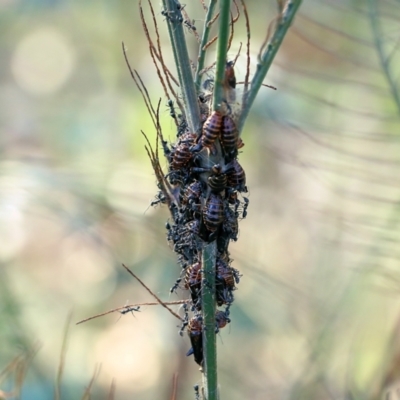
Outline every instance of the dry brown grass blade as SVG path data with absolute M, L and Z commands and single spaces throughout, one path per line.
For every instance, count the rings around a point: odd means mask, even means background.
M 217 20 L 220 14 L 219 11 L 210 21 L 208 24 L 210 26 Z
M 264 84 L 262 84 L 262 86 L 267 87 L 274 90 L 278 90 L 277 89 L 275 86 Z M 245 84 L 245 81 L 241 81 L 236 83 L 237 85 L 241 84 Z
M 91 390 L 94 384 L 100 373 L 100 366 L 96 365 L 94 372 L 88 386 L 87 387 L 82 397 L 82 400 L 90 400 L 91 396 Z
M 236 0 L 233 0 L 234 6 L 235 4 L 236 12 L 236 17 L 232 18 L 232 19 L 231 23 L 235 23 L 239 20 L 240 14 L 240 10 L 239 8 Z
M 247 57 L 246 66 L 246 72 L 244 84 L 243 98 L 242 102 L 244 105 L 245 99 L 245 97 L 248 90 L 250 75 L 250 44 L 251 34 L 250 25 L 250 21 L 246 5 L 244 0 L 240 0 L 245 18 L 246 24 L 247 39 L 246 48 L 246 59 Z
M 168 181 L 165 177 L 160 164 L 158 151 L 159 143 L 160 139 L 164 146 L 165 142 L 160 124 L 159 117 L 160 100 L 158 104 L 157 111 L 155 117 L 157 122 L 155 126 L 157 134 L 156 139 L 156 150 L 155 153 L 150 142 L 146 134 L 142 130 L 141 132 L 145 139 L 149 147 L 145 146 L 146 151 L 151 161 L 157 180 L 159 184 L 160 188 L 166 197 L 167 202 L 169 207 L 171 204 L 171 202 L 178 206 L 179 204 L 179 199 L 174 196 L 172 188 Z
M 231 16 L 230 31 L 230 35 L 228 41 L 227 53 L 229 51 L 233 40 L 234 34 L 234 22 L 232 13 L 231 12 Z
M 177 396 L 177 389 L 178 377 L 178 373 L 174 373 L 173 378 L 173 385 L 172 389 L 171 400 L 176 400 Z
M 55 400 L 60 400 L 61 398 L 61 383 L 64 370 L 67 347 L 67 344 L 69 328 L 71 323 L 72 316 L 72 312 L 70 312 L 67 317 L 65 325 L 64 330 L 62 345 L 60 355 L 60 359 L 56 377 L 54 397 Z
M 216 35 L 215 37 L 214 37 L 208 42 L 204 45 L 203 50 L 204 51 L 206 51 L 215 41 L 216 43 L 217 37 Z
M 149 104 L 152 112 L 155 118 L 157 123 L 155 123 L 156 130 L 159 126 L 159 122 L 157 118 L 157 114 L 152 104 L 147 88 L 144 84 L 144 83 L 139 74 L 136 70 L 133 71 L 135 72 L 137 79 L 138 79 L 145 94 Z
M 16 400 L 20 399 L 22 388 L 25 378 L 27 369 L 30 362 L 36 354 L 40 347 L 40 345 L 34 345 L 30 351 L 21 355 L 15 357 L 0 373 L 0 382 L 4 380 L 8 376 L 13 373 L 14 373 L 15 386 L 11 392 L 0 391 L 0 396 L 3 396 L 5 398 L 12 398 Z
M 233 66 L 235 66 L 238 58 L 240 54 L 242 47 L 242 42 L 240 42 L 240 44 L 239 49 L 235 58 L 233 61 Z
M 2 371 L 0 371 L 0 383 L 10 374 L 15 370 L 20 362 L 23 361 L 24 357 L 21 355 L 17 355 L 12 361 L 8 363 Z
M 26 361 L 22 363 L 22 362 L 18 364 L 15 373 L 15 380 L 14 397 L 13 395 L 14 400 L 20 400 L 23 383 L 26 375 L 28 360 L 24 360 Z
M 108 400 L 114 400 L 115 398 L 116 388 L 116 384 L 114 378 L 111 383 L 109 393 L 107 399 Z
M 204 74 L 215 67 L 216 63 L 215 61 L 214 63 L 213 63 L 209 66 L 200 71 L 199 74 L 202 75 Z
M 161 190 L 166 197 L 167 203 L 169 207 L 173 202 L 177 207 L 179 204 L 179 199 L 175 196 L 172 188 L 168 181 L 165 177 L 162 170 L 161 166 L 159 162 L 158 153 L 158 146 L 155 154 L 147 136 L 142 130 L 141 132 L 144 137 L 149 147 L 145 146 L 146 151 L 150 159 L 158 182 Z M 157 140 L 160 134 L 161 140 L 163 140 L 161 130 L 157 130 Z
M 208 7 L 205 5 L 204 0 L 199 0 L 201 5 L 203 6 L 204 11 L 208 12 L 206 11 L 208 11 Z
M 148 96 L 147 90 L 143 90 L 146 88 L 142 88 L 134 74 L 127 57 L 126 49 L 124 44 L 122 41 L 122 47 L 125 60 L 129 70 L 132 78 L 141 94 L 144 101 L 147 109 L 148 109 L 150 116 L 153 122 L 154 126 L 156 126 L 155 117 L 155 113 L 154 108 L 153 108 L 149 97 Z M 146 92 L 147 96 L 145 94 Z
M 217 40 L 217 36 L 215 36 L 204 45 L 202 50 L 205 51 Z M 208 26 L 211 27 L 214 22 L 219 18 L 220 13 L 219 12 L 209 21 Z
M 139 4 L 140 16 L 142 24 L 148 44 L 151 57 L 154 65 L 160 82 L 163 88 L 166 98 L 170 98 L 164 79 L 161 73 L 161 71 L 156 60 L 156 55 L 155 57 L 156 50 L 154 45 L 151 39 L 150 35 L 144 15 L 142 6 L 142 2 L 140 0 Z M 159 41 L 159 37 L 157 37 L 158 42 Z
M 139 279 L 128 267 L 123 264 L 121 265 L 126 269 L 128 273 L 134 277 L 153 297 L 158 301 L 160 305 L 161 305 L 165 308 L 174 316 L 181 321 L 182 321 L 182 318 L 171 309 L 167 306 L 167 304 L 160 299 L 155 293 L 151 291 L 151 289 L 146 286 L 144 282 Z

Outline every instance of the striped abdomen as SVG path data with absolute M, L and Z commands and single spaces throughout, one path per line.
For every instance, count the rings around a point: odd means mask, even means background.
M 228 207 L 226 207 L 225 212 L 225 218 L 223 222 L 222 229 L 228 238 L 233 240 L 236 241 L 237 239 L 238 234 L 239 230 L 238 225 L 238 220 L 236 215 L 234 211 L 233 211 Z
M 200 198 L 202 191 L 202 185 L 200 181 L 194 181 L 189 185 L 183 193 L 180 200 L 182 205 L 185 205 L 192 201 L 197 202 Z
M 201 263 L 198 262 L 194 264 L 187 268 L 185 278 L 185 283 L 184 285 L 186 289 L 192 290 L 199 290 L 201 286 L 201 281 L 202 277 L 201 270 Z
M 210 188 L 214 193 L 218 193 L 224 190 L 227 184 L 227 179 L 226 174 L 222 173 L 222 169 L 220 165 L 218 164 L 211 169 L 212 173 L 208 178 L 208 184 Z
M 235 285 L 235 281 L 234 277 L 233 268 L 231 267 L 223 261 L 219 259 L 218 261 L 217 259 L 216 272 L 216 283 L 217 287 L 221 285 L 224 289 L 228 289 L 230 290 L 234 289 Z
M 173 152 L 172 160 L 169 167 L 173 170 L 177 170 L 181 169 L 187 165 L 193 157 L 193 153 L 190 151 L 190 147 L 194 144 L 197 136 L 193 133 L 185 133 L 180 139 L 178 143 Z
M 203 133 L 201 137 L 201 143 L 203 147 L 211 147 L 215 141 L 220 135 L 222 127 L 222 121 L 223 117 L 222 114 L 215 110 L 207 119 L 203 126 Z
M 216 322 L 216 326 L 217 330 L 224 328 L 230 321 L 225 312 L 218 310 L 215 315 Z
M 192 348 L 187 354 L 188 355 L 193 354 L 195 362 L 201 366 L 203 362 L 203 353 L 202 330 L 202 320 L 200 316 L 193 316 L 189 321 L 187 329 L 189 337 L 191 342 Z
M 224 150 L 227 154 L 236 153 L 238 148 L 238 134 L 235 123 L 232 118 L 228 116 L 224 116 L 223 119 L 221 133 L 221 142 Z
M 206 202 L 205 206 L 203 210 L 203 220 L 206 227 L 210 232 L 215 232 L 223 221 L 224 213 L 224 206 L 223 201 L 221 196 L 217 194 L 211 193 L 209 197 Z
M 226 168 L 225 172 L 227 176 L 227 186 L 234 189 L 243 192 L 241 191 L 247 192 L 246 183 L 246 178 L 245 173 L 243 169 L 237 160 L 236 159 L 231 162 L 231 163 L 227 165 L 227 170 Z

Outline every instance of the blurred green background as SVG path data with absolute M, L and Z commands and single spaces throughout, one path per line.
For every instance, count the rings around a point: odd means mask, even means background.
M 156 136 L 146 109 L 124 61 L 120 43 L 124 40 L 131 64 L 140 74 L 155 105 L 160 97 L 164 136 L 174 140 L 175 129 L 147 47 L 136 1 L 1 0 L 0 5 L 0 264 L 0 390 L 9 392 L 23 380 L 22 400 L 52 399 L 67 316 L 73 311 L 62 381 L 62 399 L 80 399 L 95 371 L 100 370 L 91 391 L 93 399 L 106 399 L 113 379 L 116 386 L 115 399 L 171 399 L 173 374 L 178 373 L 177 399 L 194 399 L 193 385 L 202 380 L 196 364 L 184 355 L 190 346 L 188 338 L 178 336 L 178 321 L 161 307 L 144 307 L 136 316 L 113 314 L 76 326 L 78 320 L 127 304 L 154 300 L 120 265 L 124 262 L 164 300 L 178 300 L 168 292 L 180 272 L 165 237 L 166 208 L 149 206 L 156 193 L 156 181 L 144 148 L 143 129 L 153 141 Z M 242 135 L 245 146 L 239 160 L 246 171 L 250 203 L 248 217 L 240 223 L 240 239 L 230 247 L 234 266 L 243 274 L 232 310 L 232 323 L 219 334 L 218 346 L 220 390 L 222 399 L 370 399 L 395 398 L 400 376 L 400 347 L 397 339 L 400 307 L 399 232 L 400 111 L 399 64 L 400 5 L 398 1 L 306 0 L 265 81 L 279 90 L 262 89 Z M 252 33 L 252 72 L 256 67 L 257 53 L 277 12 L 276 2 L 247 1 Z M 159 1 L 154 3 L 168 65 L 174 70 Z M 205 14 L 199 2 L 187 0 L 186 9 L 200 31 Z M 244 16 L 235 27 L 235 38 L 229 55 L 234 58 L 241 42 L 246 43 Z M 243 49 L 236 66 L 237 80 L 243 80 L 247 63 Z M 196 60 L 197 42 L 187 30 L 191 59 Z M 209 49 L 208 64 L 212 64 L 215 48 Z

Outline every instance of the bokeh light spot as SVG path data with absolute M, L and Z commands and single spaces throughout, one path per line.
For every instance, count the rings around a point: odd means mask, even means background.
M 16 48 L 11 61 L 11 69 L 15 79 L 19 86 L 24 90 L 35 95 L 47 95 L 52 94 L 61 88 L 66 82 L 75 68 L 76 58 L 75 51 L 68 39 L 61 31 L 51 27 L 44 27 L 31 32 L 20 40 Z

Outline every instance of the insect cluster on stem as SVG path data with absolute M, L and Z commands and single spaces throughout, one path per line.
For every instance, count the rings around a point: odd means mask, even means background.
M 242 195 L 247 192 L 245 173 L 238 160 L 238 149 L 244 145 L 239 137 L 234 118 L 229 105 L 229 99 L 225 99 L 226 106 L 223 111 L 213 111 L 210 102 L 211 96 L 199 95 L 199 103 L 202 113 L 203 124 L 200 135 L 188 129 L 183 116 L 176 113 L 171 102 L 169 104 L 171 116 L 177 120 L 177 141 L 171 144 L 162 139 L 162 145 L 168 164 L 168 171 L 164 176 L 174 195 L 173 202 L 161 187 L 154 204 L 167 203 L 171 212 L 172 218 L 167 224 L 167 238 L 173 249 L 178 255 L 178 261 L 182 268 L 180 276 L 170 291 L 174 292 L 179 288 L 189 291 L 190 308 L 185 307 L 185 316 L 181 334 L 186 329 L 190 338 L 192 346 L 187 355 L 194 354 L 195 361 L 201 366 L 203 361 L 202 350 L 202 334 L 203 324 L 201 314 L 202 307 L 201 291 L 213 278 L 216 290 L 216 303 L 218 307 L 224 307 L 224 311 L 217 310 L 215 320 L 215 328 L 216 332 L 230 322 L 229 310 L 234 300 L 233 294 L 240 277 L 239 271 L 233 267 L 228 248 L 230 241 L 236 241 L 238 237 L 238 220 L 246 217 L 249 200 Z M 201 262 L 203 244 L 215 241 L 217 249 L 216 268 L 215 277 L 205 276 Z M 232 62 L 226 62 L 226 81 L 230 91 L 234 89 L 236 83 Z M 193 315 L 189 319 L 188 310 Z
M 214 331 L 216 333 L 230 322 L 230 308 L 234 300 L 234 293 L 240 278 L 240 272 L 233 267 L 229 249 L 230 242 L 238 240 L 238 221 L 246 217 L 249 202 L 245 195 L 247 191 L 245 172 L 238 160 L 239 150 L 245 145 L 239 136 L 237 112 L 243 105 L 236 102 L 236 80 L 234 66 L 241 50 L 233 61 L 226 61 L 224 78 L 222 84 L 223 95 L 221 104 L 212 104 L 215 80 L 211 72 L 215 64 L 204 68 L 204 58 L 200 55 L 194 80 L 197 93 L 189 97 L 180 80 L 180 85 L 165 64 L 160 43 L 160 36 L 153 7 L 149 0 L 156 41 L 151 36 L 140 4 L 141 19 L 149 46 L 149 51 L 168 102 L 169 113 L 176 126 L 176 140 L 171 143 L 164 138 L 160 122 L 160 101 L 157 107 L 153 107 L 148 93 L 138 73 L 130 68 L 124 48 L 124 54 L 133 79 L 142 95 L 156 131 L 156 146 L 154 150 L 146 135 L 142 132 L 147 143 L 145 147 L 151 161 L 157 180 L 158 192 L 151 206 L 167 205 L 172 218 L 166 223 L 167 239 L 176 254 L 182 272 L 170 291 L 188 290 L 188 299 L 184 300 L 181 336 L 186 330 L 193 346 L 186 355 L 194 354 L 195 363 L 203 367 L 203 332 L 208 333 L 205 329 L 202 298 L 207 296 L 206 288 L 216 288 L 211 291 L 216 306 Z M 175 32 L 181 24 L 201 43 L 192 19 L 188 16 L 184 6 L 175 0 L 161 12 L 170 30 Z M 216 252 L 215 273 L 205 272 L 202 261 L 207 252 L 203 250 L 207 244 L 215 242 Z M 230 20 L 229 49 L 233 36 L 233 26 L 239 19 L 239 7 L 234 0 L 236 15 Z M 203 54 L 217 40 L 216 36 L 201 45 L 199 54 Z M 164 171 L 159 160 L 159 146 L 167 159 L 168 171 Z M 193 106 L 199 113 L 199 122 L 194 123 L 189 110 Z M 248 86 L 249 74 L 249 51 L 248 59 L 243 96 Z M 219 17 L 216 13 L 205 26 L 209 28 Z M 242 5 L 246 18 L 246 27 L 248 28 L 247 12 L 243 1 Z M 189 67 L 187 79 L 192 80 L 191 72 Z M 182 89 L 183 99 L 178 93 Z M 181 68 L 180 79 L 183 73 Z

